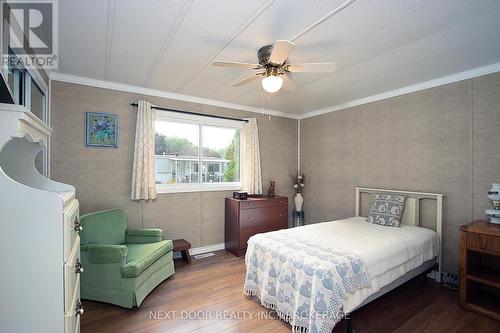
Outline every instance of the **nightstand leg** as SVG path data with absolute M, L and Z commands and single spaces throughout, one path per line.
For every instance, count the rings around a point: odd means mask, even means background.
M 189 253 L 189 250 L 183 250 L 181 251 L 183 259 L 188 263 L 191 263 L 191 257 Z
M 467 232 L 460 231 L 460 236 L 459 259 L 459 300 L 461 305 L 464 306 L 467 302 L 467 265 L 468 267 L 467 258 Z

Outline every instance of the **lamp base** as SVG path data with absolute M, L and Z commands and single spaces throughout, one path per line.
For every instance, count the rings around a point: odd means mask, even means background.
M 500 210 L 490 209 L 486 209 L 485 212 L 486 216 L 490 219 L 490 223 L 496 224 L 500 224 Z

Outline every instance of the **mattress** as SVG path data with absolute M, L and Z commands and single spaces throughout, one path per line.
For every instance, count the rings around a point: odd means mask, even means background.
M 338 249 L 355 254 L 362 258 L 367 269 L 370 280 L 370 286 L 352 292 L 344 301 L 344 312 L 348 313 L 354 310 L 369 297 L 379 292 L 381 288 L 390 284 L 407 273 L 415 269 L 438 256 L 439 252 L 439 239 L 437 234 L 432 230 L 420 227 L 404 225 L 398 228 L 383 226 L 367 222 L 364 217 L 353 217 L 347 219 L 314 224 L 286 230 L 290 235 L 296 233 L 314 240 L 321 244 L 331 245 Z

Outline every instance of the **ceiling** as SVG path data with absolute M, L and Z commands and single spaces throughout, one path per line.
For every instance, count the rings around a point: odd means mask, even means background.
M 59 2 L 59 45 L 60 73 L 119 83 L 260 108 L 262 104 L 260 81 L 256 81 L 243 87 L 233 89 L 232 85 L 252 71 L 211 67 L 210 63 L 215 59 L 256 63 L 256 52 L 262 46 L 273 43 L 276 39 L 290 39 L 339 6 L 347 0 L 314 1 L 294 0 L 223 0 L 219 1 L 193 0 L 65 0 Z M 281 91 L 271 96 L 270 109 L 296 115 L 341 105 L 370 96 L 500 62 L 500 0 L 471 1 L 467 0 L 358 0 L 295 41 L 296 47 L 289 60 L 293 62 L 335 61 L 339 69 L 330 75 L 298 73 L 291 74 L 299 87 L 291 92 Z

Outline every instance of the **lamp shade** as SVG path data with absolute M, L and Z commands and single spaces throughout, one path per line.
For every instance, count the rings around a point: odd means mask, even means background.
M 283 80 L 281 77 L 274 75 L 270 75 L 264 78 L 263 78 L 261 83 L 264 90 L 265 90 L 270 93 L 272 93 L 276 92 L 281 88 L 283 84 Z

